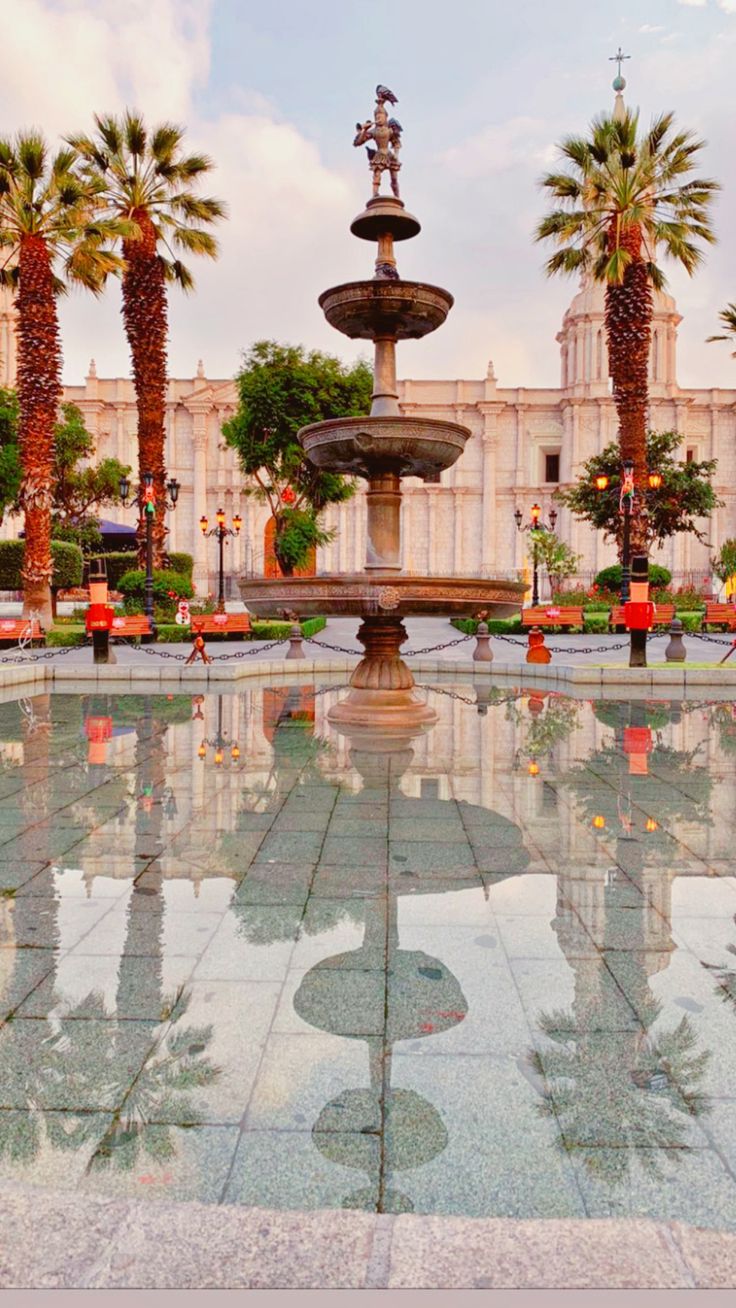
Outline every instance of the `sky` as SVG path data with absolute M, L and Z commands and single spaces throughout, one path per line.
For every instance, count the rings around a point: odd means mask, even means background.
M 0 89 L 0 133 L 40 126 L 52 141 L 92 125 L 92 113 L 138 108 L 150 123 L 169 118 L 185 125 L 190 146 L 209 153 L 216 165 L 202 189 L 225 200 L 231 216 L 220 228 L 220 260 L 194 260 L 195 294 L 170 293 L 170 376 L 193 377 L 200 358 L 210 378 L 231 378 L 252 341 L 271 337 L 353 358 L 367 349 L 336 334 L 321 317 L 317 297 L 329 285 L 372 275 L 373 247 L 350 236 L 349 224 L 371 193 L 365 152 L 351 148 L 356 122 L 371 116 L 378 81 L 393 88 L 403 129 L 401 196 L 423 224 L 420 236 L 398 248 L 401 274 L 447 287 L 456 303 L 441 331 L 400 348 L 399 375 L 406 377 L 482 377 L 491 358 L 501 386 L 558 386 L 557 330 L 577 284 L 545 278 L 543 250 L 531 237 L 545 204 L 537 180 L 555 162 L 555 142 L 613 105 L 611 57 L 620 45 L 631 57 L 624 65 L 627 104 L 640 109 L 643 122 L 665 109 L 706 140 L 698 172 L 722 182 L 714 219 L 719 241 L 693 279 L 673 268 L 669 284 L 684 318 L 679 334 L 678 379 L 683 387 L 736 386 L 736 365 L 727 346 L 704 343 L 718 328 L 717 311 L 736 296 L 732 235 L 736 222 L 736 159 L 732 86 L 736 44 L 736 0 L 621 0 L 615 5 L 587 0 L 456 0 L 450 5 L 434 0 L 267 0 L 16 0 L 3 32 L 4 61 Z M 94 355 L 99 376 L 129 376 L 129 359 L 120 316 L 119 286 L 112 283 L 101 302 L 74 292 L 61 305 L 65 382 L 80 383 Z

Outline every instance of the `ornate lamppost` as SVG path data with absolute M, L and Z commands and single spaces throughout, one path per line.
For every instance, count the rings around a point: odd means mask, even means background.
M 217 608 L 218 612 L 225 612 L 224 581 L 224 543 L 226 538 L 239 536 L 242 524 L 242 519 L 238 513 L 233 516 L 233 528 L 225 527 L 226 516 L 223 508 L 218 508 L 216 515 L 216 525 L 208 531 L 208 518 L 204 514 L 200 519 L 200 528 L 204 537 L 214 537 L 218 540 L 219 554 L 219 578 Z
M 205 761 L 207 757 L 208 748 L 214 748 L 214 763 L 217 768 L 221 767 L 225 759 L 225 752 L 229 750 L 229 760 L 234 765 L 238 765 L 240 758 L 240 749 L 237 741 L 232 741 L 227 732 L 223 732 L 223 695 L 218 695 L 217 731 L 214 737 L 203 737 L 197 752 L 200 760 Z
M 144 603 L 144 612 L 149 621 L 152 633 L 156 635 L 154 615 L 153 578 L 153 525 L 156 509 L 156 502 L 153 473 L 146 472 L 133 500 L 145 524 L 146 556 Z M 164 500 L 164 509 L 175 510 L 180 489 L 180 483 L 173 477 L 165 484 L 169 499 Z M 123 506 L 127 505 L 131 489 L 131 483 L 125 475 L 119 479 L 119 493 Z
M 540 520 L 542 511 L 540 504 L 535 503 L 530 507 L 530 523 L 524 525 L 522 511 L 517 508 L 514 514 L 517 530 L 529 532 L 532 543 L 533 579 L 532 607 L 537 607 L 539 603 L 538 564 L 538 533 L 545 531 L 554 532 L 558 514 L 554 508 L 550 509 L 549 516 L 549 526 Z
M 625 604 L 630 599 L 631 565 L 631 554 L 630 533 L 632 509 L 635 496 L 634 471 L 633 460 L 627 459 L 622 461 L 622 470 L 619 509 L 623 516 L 621 603 Z M 648 485 L 650 490 L 657 491 L 662 485 L 662 474 L 655 471 L 648 474 Z M 600 474 L 595 479 L 596 490 L 602 492 L 608 488 L 610 478 L 605 474 Z

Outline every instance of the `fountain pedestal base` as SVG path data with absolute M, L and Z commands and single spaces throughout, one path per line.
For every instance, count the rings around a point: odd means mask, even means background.
M 400 646 L 408 639 L 404 624 L 399 617 L 364 616 L 357 636 L 366 652 L 350 679 L 351 689 L 347 697 L 329 712 L 329 720 L 334 723 L 368 727 L 395 728 L 402 734 L 409 727 L 435 724 L 438 714 L 416 695 L 413 675 L 400 655 Z

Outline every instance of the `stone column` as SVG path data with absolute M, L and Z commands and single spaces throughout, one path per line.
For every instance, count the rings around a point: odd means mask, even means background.
M 194 422 L 193 445 L 194 456 L 193 461 L 192 525 L 194 544 L 193 552 L 194 556 L 193 581 L 197 594 L 207 594 L 208 586 L 207 542 L 200 529 L 200 517 L 207 514 L 207 449 L 206 418 L 204 414 L 196 414 Z
M 391 473 L 384 473 L 369 480 L 366 498 L 367 521 L 366 526 L 366 572 L 398 571 L 401 566 L 400 550 L 401 542 L 401 484 L 398 475 Z
M 493 409 L 483 408 L 484 422 L 484 429 L 481 439 L 482 479 L 480 563 L 482 577 L 492 576 L 492 569 L 496 566 L 495 523 L 498 507 L 496 502 L 497 490 L 496 464 L 497 456 L 498 413 L 495 405 Z

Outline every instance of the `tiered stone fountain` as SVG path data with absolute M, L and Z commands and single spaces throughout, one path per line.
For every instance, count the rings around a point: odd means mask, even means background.
M 399 199 L 398 175 L 401 126 L 387 114 L 386 101 L 396 103 L 389 89 L 378 86 L 374 119 L 359 126 L 354 144 L 375 143 L 368 151 L 373 178 L 373 196 L 351 225 L 353 235 L 378 244 L 374 278 L 340 285 L 325 291 L 318 300 L 329 323 L 346 336 L 374 341 L 374 386 L 370 416 L 328 420 L 302 429 L 298 436 L 309 459 L 318 466 L 367 480 L 367 553 L 364 573 L 255 580 L 243 578 L 239 584 L 245 604 L 257 617 L 288 609 L 300 615 L 356 615 L 362 618 L 358 636 L 366 651 L 352 676 L 350 694 L 330 712 L 331 721 L 358 728 L 420 728 L 433 722 L 437 715 L 415 694 L 413 676 L 399 654 L 406 637 L 404 616 L 509 616 L 520 608 L 525 589 L 521 583 L 466 577 L 419 576 L 401 571 L 401 477 L 431 478 L 457 461 L 471 432 L 451 421 L 402 417 L 399 409 L 396 376 L 396 342 L 420 338 L 442 326 L 454 300 L 443 288 L 399 278 L 393 245 L 418 235 L 420 224 Z M 379 195 L 381 175 L 389 171 L 393 195 Z

